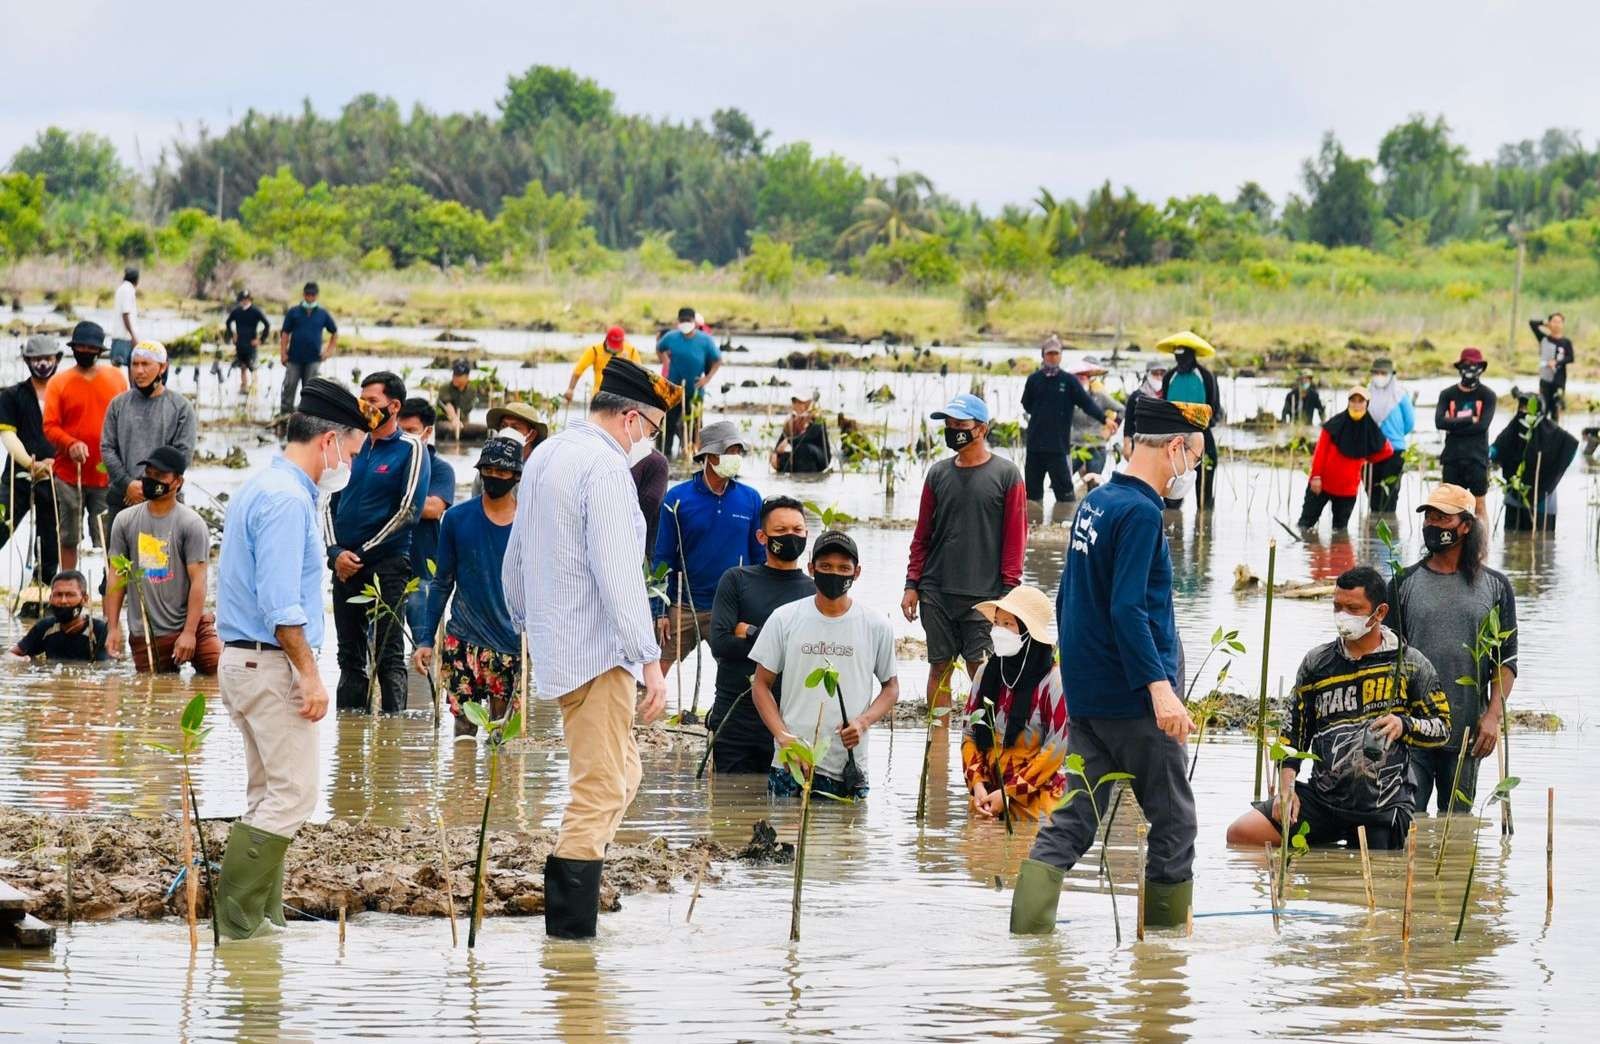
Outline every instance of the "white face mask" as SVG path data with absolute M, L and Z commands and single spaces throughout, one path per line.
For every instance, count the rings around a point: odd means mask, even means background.
M 696 325 L 692 322 L 680 322 L 677 327 L 678 331 L 685 337 L 691 336 L 696 331 Z
M 1383 389 L 1390 387 L 1394 380 L 1394 374 L 1374 374 L 1371 381 L 1373 387 Z
M 742 469 L 742 454 L 726 454 L 719 456 L 717 461 L 712 467 L 716 474 L 725 479 L 732 479 L 737 477 Z
M 638 440 L 631 443 L 626 454 L 627 462 L 630 467 L 647 458 L 653 449 L 653 441 L 644 434 L 644 421 L 639 415 L 634 414 L 639 421 L 641 432 Z
M 1180 474 L 1174 466 L 1173 478 L 1169 481 L 1165 495 L 1168 499 L 1177 500 L 1184 500 L 1193 490 L 1197 480 L 1197 468 L 1187 466 Z M 1187 448 L 1183 447 L 1180 451 L 1186 466 L 1188 458 Z
M 1000 657 L 1010 657 L 1018 654 L 1024 648 L 1025 640 L 1021 634 L 1006 627 L 996 624 L 991 628 L 991 639 L 995 654 Z
M 525 445 L 526 439 L 523 433 L 511 427 L 505 427 L 491 434 L 491 437 L 496 438 L 508 439 L 520 446 Z
M 1335 612 L 1335 628 L 1340 637 L 1348 641 L 1362 638 L 1371 631 L 1373 624 L 1371 616 L 1339 611 Z
M 320 491 L 327 494 L 338 493 L 346 487 L 351 477 L 351 464 L 344 456 L 337 438 L 334 443 L 337 463 L 331 466 L 327 464 L 325 450 L 323 454 L 324 467 L 317 484 Z

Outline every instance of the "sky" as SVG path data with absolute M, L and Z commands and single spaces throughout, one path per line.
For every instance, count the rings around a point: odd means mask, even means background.
M 1355 154 L 1372 156 L 1384 131 L 1414 112 L 1444 115 L 1473 158 L 1491 157 L 1502 143 L 1537 137 L 1549 126 L 1575 129 L 1592 145 L 1600 135 L 1600 68 L 1583 45 L 1600 31 L 1600 5 L 1576 0 L 1431 0 L 1252 2 L 1241 0 L 1127 0 L 1095 3 L 998 0 L 809 0 L 803 3 L 708 0 L 529 0 L 493 3 L 482 0 L 279 0 L 263 5 L 146 1 L 53 0 L 7 5 L 0 50 L 0 157 L 8 157 L 48 124 L 107 135 L 131 165 L 149 167 L 171 140 L 225 125 L 248 109 L 297 112 L 305 99 L 326 114 L 368 90 L 440 111 L 492 111 L 508 76 L 537 63 L 568 66 L 615 91 L 617 109 L 679 120 L 706 119 L 718 107 L 740 107 L 778 143 L 802 138 L 881 174 L 899 165 L 929 174 L 941 191 L 989 210 L 1033 199 L 1040 187 L 1079 197 L 1106 180 L 1152 198 L 1211 191 L 1230 199 L 1245 180 L 1256 179 L 1278 200 L 1300 186 L 1300 167 L 1329 129 Z

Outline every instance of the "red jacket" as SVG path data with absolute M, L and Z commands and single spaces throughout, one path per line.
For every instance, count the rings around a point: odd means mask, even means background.
M 1325 428 L 1320 433 L 1310 467 L 1310 477 L 1322 479 L 1322 492 L 1326 495 L 1336 497 L 1355 497 L 1359 491 L 1361 479 L 1361 468 L 1363 463 L 1378 463 L 1393 455 L 1394 449 L 1385 441 L 1380 451 L 1365 458 L 1349 458 L 1339 451 Z

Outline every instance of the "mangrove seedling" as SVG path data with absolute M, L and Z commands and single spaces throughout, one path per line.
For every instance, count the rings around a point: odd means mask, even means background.
M 1122 941 L 1119 916 L 1117 912 L 1115 883 L 1105 854 L 1109 838 L 1109 824 L 1106 810 L 1102 809 L 1096 797 L 1103 786 L 1120 781 L 1132 781 L 1135 777 L 1130 773 L 1116 771 L 1107 773 L 1091 782 L 1086 775 L 1085 761 L 1080 754 L 1070 752 L 1065 759 L 1064 767 L 1067 774 L 1078 778 L 1083 785 L 1067 791 L 1055 807 L 1059 810 L 1066 807 L 1080 796 L 1086 796 L 1090 802 L 1095 822 L 1095 833 L 1100 836 L 1101 853 L 1111 902 L 1116 943 L 1119 947 Z
M 1278 783 L 1277 792 L 1278 816 L 1280 838 L 1276 887 L 1276 894 L 1273 899 L 1273 910 L 1282 909 L 1291 854 L 1298 855 L 1308 850 L 1309 822 L 1302 822 L 1299 829 L 1291 833 L 1290 798 L 1293 792 L 1293 785 L 1284 785 L 1282 777 L 1283 762 L 1289 760 L 1318 761 L 1317 756 L 1309 751 L 1301 751 L 1288 744 L 1279 736 L 1274 739 L 1268 751 Z
M 689 579 L 686 558 L 686 550 L 679 518 L 678 502 L 666 506 L 666 510 L 671 514 L 676 535 L 680 570 L 677 584 L 678 600 L 677 610 L 681 618 L 684 607 L 684 597 L 687 592 L 688 608 L 694 628 L 695 680 L 692 692 L 692 705 L 687 713 L 683 711 L 681 704 L 683 677 L 681 647 L 681 627 L 674 627 L 675 640 L 680 648 L 673 650 L 673 660 L 677 666 L 678 688 L 678 713 L 676 723 L 693 724 L 699 721 L 698 700 L 701 685 L 703 661 L 702 640 L 697 609 Z
M 117 586 L 131 588 L 138 608 L 145 639 L 145 658 L 148 671 L 153 677 L 155 673 L 154 654 L 154 641 L 144 594 L 144 573 L 130 558 L 119 555 L 111 555 L 109 561 L 113 573 L 117 578 Z
M 993 700 L 984 696 L 983 706 L 973 711 L 968 718 L 969 723 L 976 725 L 982 724 L 989 728 L 991 739 L 989 755 L 990 769 L 997 783 L 997 788 L 1001 798 L 1001 817 L 1008 835 L 1014 833 L 1010 807 L 1010 798 L 1005 788 L 1001 746 L 1002 729 Z
M 824 530 L 843 529 L 856 521 L 854 517 L 840 510 L 835 506 L 821 507 L 816 501 L 804 501 L 805 510 L 817 516 Z
M 1460 942 L 1468 904 L 1475 875 L 1475 869 L 1478 856 L 1478 834 L 1482 816 L 1488 804 L 1507 802 L 1511 792 L 1520 782 L 1520 778 L 1508 776 L 1500 780 L 1474 816 L 1473 831 L 1473 840 L 1465 885 L 1453 941 Z M 1470 798 L 1458 791 L 1455 796 L 1457 800 L 1470 802 Z
M 204 693 L 197 693 L 186 705 L 180 716 L 177 746 L 155 743 L 148 744 L 151 748 L 178 757 L 181 763 L 180 792 L 182 841 L 181 846 L 185 891 L 186 915 L 192 953 L 197 947 L 196 914 L 197 884 L 194 872 L 194 836 L 198 833 L 201 852 L 200 864 L 205 877 L 215 945 L 219 939 L 215 894 L 210 871 L 210 864 L 203 831 L 200 826 L 190 767 L 190 755 L 198 752 L 210 729 L 204 727 L 206 701 Z
M 368 713 L 375 715 L 378 709 L 380 684 L 377 660 L 378 633 L 388 620 L 387 626 L 405 630 L 405 622 L 401 612 L 406 598 L 416 593 L 420 587 L 420 578 L 413 576 L 407 582 L 398 601 L 392 605 L 385 600 L 379 587 L 371 581 L 364 585 L 360 594 L 347 599 L 348 604 L 365 605 L 368 624 Z
M 1187 774 L 1187 778 L 1192 781 L 1209 722 L 1216 717 L 1222 703 L 1222 698 L 1219 692 L 1213 691 L 1213 693 L 1191 704 L 1191 712 L 1197 724 L 1195 748 Z M 1226 682 L 1231 666 L 1231 660 L 1224 663 L 1219 671 L 1215 684 L 1218 689 Z
M 849 721 L 839 681 L 839 672 L 831 660 L 826 660 L 824 665 L 815 669 L 807 676 L 806 683 L 807 688 L 822 687 L 829 697 L 837 700 L 841 721 L 841 727 Z M 846 762 L 841 775 L 841 781 L 846 792 L 853 794 L 865 781 L 865 775 L 856 762 L 853 749 L 846 749 Z
M 933 699 L 929 699 L 927 717 L 925 723 L 925 746 L 920 778 L 917 808 L 915 818 L 919 823 L 925 820 L 932 746 L 934 741 L 934 728 L 939 721 L 951 713 L 951 706 L 938 706 L 938 697 L 951 692 L 950 681 L 956 671 L 965 669 L 959 661 L 952 662 Z
M 801 788 L 801 812 L 795 854 L 791 911 L 790 941 L 798 941 L 800 937 L 800 921 L 807 833 L 809 824 L 809 813 L 816 766 L 828 749 L 831 738 L 820 734 L 822 712 L 819 707 L 817 732 L 812 742 L 808 743 L 796 737 L 779 750 L 780 765 L 787 770 Z
M 498 777 L 498 757 L 508 735 L 517 734 L 521 727 L 521 712 L 515 709 L 505 718 L 498 721 L 491 720 L 484 703 L 470 700 L 461 704 L 463 715 L 485 733 L 488 753 L 488 780 L 486 789 L 475 863 L 472 900 L 469 924 L 468 948 L 473 949 L 482 917 L 487 858 L 487 838 L 490 812 Z
M 1274 590 L 1275 584 L 1276 540 L 1270 538 L 1266 586 L 1266 603 L 1264 620 L 1256 729 L 1256 737 L 1254 799 L 1260 799 L 1262 792 L 1262 776 L 1265 750 L 1266 724 L 1268 705 L 1268 677 Z
M 1498 605 L 1490 609 L 1480 624 L 1473 642 L 1468 648 L 1474 662 L 1474 676 L 1457 678 L 1457 684 L 1474 688 L 1479 692 L 1480 704 L 1489 702 L 1505 667 L 1516 657 L 1504 658 L 1504 644 L 1515 632 L 1516 628 L 1502 628 Z M 1501 777 L 1505 778 L 1509 773 L 1509 707 L 1503 704 L 1501 710 L 1498 758 Z M 1511 836 L 1514 832 L 1509 796 L 1500 801 L 1502 835 Z

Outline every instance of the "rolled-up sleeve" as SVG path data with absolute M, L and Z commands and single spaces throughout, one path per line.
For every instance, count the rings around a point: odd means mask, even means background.
M 643 576 L 643 549 L 635 521 L 642 521 L 637 504 L 637 493 L 629 473 L 623 472 L 591 476 L 584 490 L 584 535 L 590 569 L 604 610 L 612 624 L 620 652 L 628 663 L 639 664 L 660 658 L 660 648 L 656 641 Z
M 305 502 L 288 495 L 263 495 L 251 518 L 251 545 L 254 550 L 254 574 L 256 599 L 262 619 L 271 628 L 286 626 L 305 626 L 308 622 L 307 612 L 301 601 L 300 579 L 302 574 L 306 533 L 315 529 L 315 515 Z

